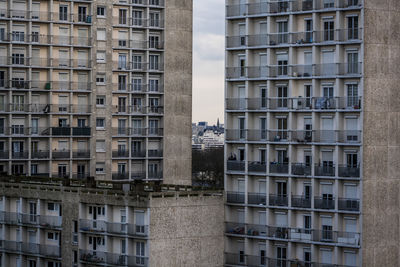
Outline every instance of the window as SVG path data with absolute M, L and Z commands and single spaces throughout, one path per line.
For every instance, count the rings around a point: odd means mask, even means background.
M 98 6 L 97 9 L 97 16 L 100 17 L 105 17 L 106 15 L 106 10 L 104 6 Z
M 149 91 L 154 92 L 158 92 L 159 90 L 159 80 L 157 79 L 149 79 Z
M 99 162 L 97 162 L 96 165 L 96 174 L 104 174 L 105 172 L 105 163 Z
M 150 64 L 149 66 L 150 70 L 159 70 L 159 55 L 150 55 L 149 58 Z
M 56 262 L 50 261 L 47 263 L 47 267 L 61 267 L 61 263 L 60 262 Z
M 142 26 L 142 21 L 143 13 L 142 11 L 134 10 L 132 11 L 133 25 L 136 26 Z
M 100 95 L 96 97 L 96 105 L 99 106 L 103 106 L 105 105 L 105 101 L 106 97 L 104 95 Z
M 152 35 L 154 36 L 149 36 L 149 48 L 158 49 L 162 48 L 161 47 L 159 39 L 159 36 L 156 36 Z
M 59 8 L 59 20 L 62 21 L 68 21 L 68 6 L 66 5 L 60 5 Z
M 22 31 L 13 31 L 12 34 L 12 41 L 20 42 L 24 42 L 25 38 L 23 37 L 25 37 L 25 33 Z
M 24 54 L 20 53 L 13 53 L 12 56 L 12 64 L 23 65 L 24 65 Z
M 160 27 L 160 15 L 159 13 L 151 12 L 150 13 L 150 26 L 153 27 Z
M 56 211 L 56 204 L 52 202 L 49 202 L 48 205 L 48 211 Z
M 47 235 L 47 239 L 49 240 L 58 241 L 59 237 L 59 233 L 55 232 L 48 232 Z
M 98 29 L 97 32 L 97 40 L 100 41 L 105 41 L 106 39 L 106 30 L 104 29 Z
M 106 152 L 105 141 L 106 140 L 96 140 L 96 152 Z
M 324 21 L 324 41 L 334 41 L 334 21 L 332 20 L 326 20 L 328 21 Z
M 96 59 L 98 63 L 102 63 L 106 62 L 106 52 L 104 51 L 97 51 L 96 58 Z
M 100 74 L 96 76 L 96 84 L 99 85 L 105 85 L 106 78 L 104 74 Z
M 29 264 L 28 266 L 31 267 L 36 267 L 37 265 L 36 266 L 36 261 L 34 260 L 30 260 L 32 259 L 28 260 Z
M 104 129 L 105 125 L 105 118 L 96 118 L 96 128 Z
M 31 175 L 37 175 L 38 173 L 38 164 L 31 164 Z

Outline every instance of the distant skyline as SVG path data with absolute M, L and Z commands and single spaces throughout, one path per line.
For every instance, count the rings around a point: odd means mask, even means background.
M 225 25 L 224 21 L 225 11 L 225 0 L 193 0 L 193 113 L 193 122 L 206 121 L 210 124 L 216 124 L 218 117 L 221 123 L 224 123 L 224 43 Z

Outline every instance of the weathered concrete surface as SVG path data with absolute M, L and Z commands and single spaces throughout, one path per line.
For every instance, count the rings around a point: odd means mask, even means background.
M 365 44 L 364 49 L 364 98 L 363 157 L 363 205 L 362 209 L 363 217 L 363 230 L 362 246 L 363 266 L 373 267 L 384 266 L 397 266 L 400 260 L 400 204 L 400 102 L 400 70 L 399 66 L 400 60 L 400 0 L 365 0 L 364 27 Z
M 211 196 L 183 196 L 177 197 L 179 193 L 173 194 L 169 197 L 157 198 L 152 197 L 150 200 L 150 245 L 149 252 L 151 256 L 150 261 L 150 266 L 155 267 L 168 267 L 172 266 L 176 267 L 187 266 L 206 267 L 223 266 L 224 233 L 223 229 L 224 225 L 224 213 L 223 198 L 222 194 Z
M 165 184 L 191 185 L 191 149 L 192 95 L 192 0 L 165 0 L 165 44 L 164 63 L 165 61 L 164 94 L 164 161 L 163 180 Z

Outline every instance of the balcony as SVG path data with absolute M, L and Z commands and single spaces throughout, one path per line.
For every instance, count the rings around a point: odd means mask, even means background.
M 146 150 L 139 150 L 141 151 L 135 150 L 131 150 L 131 157 L 133 157 L 142 158 L 146 156 Z
M 91 128 L 89 127 L 72 127 L 72 135 L 75 136 L 91 136 Z
M 334 210 L 335 208 L 335 199 L 332 197 L 328 198 L 320 197 L 314 197 L 314 208 L 317 209 L 323 209 Z
M 282 227 L 268 226 L 268 231 L 267 236 L 276 239 L 289 239 L 289 228 L 285 227 Z
M 38 215 L 24 214 L 20 213 L 10 212 L 1 211 L 0 214 L 0 222 L 16 225 L 23 224 L 35 225 L 44 227 L 49 228 L 57 228 L 61 227 L 62 223 L 62 216 Z
M 245 140 L 247 135 L 246 134 L 246 130 L 242 129 L 227 129 L 225 130 L 226 140 L 228 141 Z
M 43 256 L 47 257 L 51 257 L 60 258 L 61 254 L 60 247 L 56 246 L 48 245 L 43 245 L 35 243 L 31 243 L 12 241 L 4 240 L 0 240 L 0 249 L 7 252 L 29 254 L 34 254 Z
M 228 253 L 225 252 L 225 264 L 231 266 L 249 266 L 246 264 L 247 260 L 247 255 L 244 254 Z
M 288 197 L 285 195 L 279 195 L 269 194 L 269 206 L 283 206 L 287 207 L 288 205 Z
M 243 223 L 230 222 L 226 222 L 225 225 L 225 233 L 235 235 L 245 235 L 246 233 L 245 224 Z
M 163 157 L 163 150 L 159 149 L 149 149 L 148 152 L 148 157 L 153 158 L 158 158 Z
M 357 212 L 360 211 L 360 200 L 358 199 L 338 198 L 338 208 L 339 210 L 348 211 L 353 211 Z
M 73 173 L 72 176 L 73 179 L 88 179 L 86 178 L 90 177 L 90 173 L 88 172 L 76 172 L 78 173 Z
M 73 155 L 72 155 L 74 159 L 89 159 L 90 157 L 90 150 L 75 150 L 77 151 L 73 151 Z
M 264 193 L 248 193 L 248 204 L 257 205 L 266 205 L 266 194 Z
M 148 179 L 150 179 L 159 180 L 163 178 L 163 172 L 161 171 L 149 171 L 148 174 Z
M 243 192 L 241 192 L 227 191 L 227 203 L 228 203 L 244 204 L 245 202 L 245 193 Z
M 1 151 L 0 152 L 0 159 L 9 159 L 9 151 L 3 151 L 5 150 Z
M 247 140 L 250 141 L 266 141 L 267 139 L 268 134 L 267 130 L 263 130 L 251 129 L 252 130 L 247 130 Z
M 311 208 L 311 198 L 303 196 L 295 196 L 295 195 L 291 197 L 291 205 L 292 207 L 301 208 Z
M 146 179 L 146 173 L 144 172 L 135 172 L 135 171 L 131 173 L 131 179 L 134 180 L 142 180 Z
M 120 253 L 113 253 L 98 251 L 82 250 L 81 248 L 80 253 L 80 261 L 84 263 L 97 265 L 101 265 L 124 266 L 132 267 L 143 266 L 148 266 L 148 257 L 140 256 L 133 256 L 123 255 Z
M 295 131 L 291 131 L 291 141 L 301 143 L 307 143 L 312 142 L 313 132 L 312 130 L 293 130 Z
M 129 150 L 115 150 L 113 151 L 112 152 L 112 157 L 115 158 L 128 158 L 129 156 Z
M 52 177 L 57 178 L 63 179 L 67 179 L 70 178 L 70 174 L 69 171 L 67 172 L 60 172 L 52 173 Z
M 271 162 L 269 166 L 269 173 L 284 174 L 288 174 L 289 168 L 289 167 L 288 163 L 285 163 Z
M 128 173 L 124 173 L 114 172 L 112 175 L 112 180 L 129 180 L 129 175 Z
M 265 162 L 255 162 L 249 161 L 248 164 L 248 172 L 255 172 L 263 174 L 267 174 L 266 173 L 267 166 Z
M 290 141 L 289 138 L 289 132 L 287 129 L 284 129 L 280 130 L 272 130 L 268 131 L 268 140 L 271 142 L 286 142 Z
M 245 170 L 245 162 L 243 161 L 232 160 L 228 160 L 227 163 L 227 170 L 230 171 L 244 172 Z
M 326 164 L 322 165 L 316 164 L 314 168 L 314 175 L 317 176 L 335 176 L 335 166 L 333 165 L 328 165 Z
M 292 175 L 310 176 L 311 174 L 311 166 L 310 164 L 298 163 L 292 163 Z
M 12 151 L 11 155 L 12 157 L 12 159 L 28 159 L 28 151 Z
M 348 177 L 359 178 L 360 176 L 360 169 L 357 165 L 357 167 L 344 165 L 339 165 L 338 169 L 339 173 L 339 177 Z
M 51 127 L 51 131 L 53 136 L 70 136 L 71 134 L 71 127 Z
M 35 151 L 31 151 L 31 158 L 34 159 L 48 159 L 50 154 L 50 151 L 49 150 L 41 151 L 43 150 L 39 150 Z
M 53 150 L 52 153 L 52 158 L 55 159 L 69 159 L 70 157 L 70 151 L 68 150 L 56 151 L 58 150 Z
M 256 111 L 260 110 L 261 111 L 265 111 L 268 107 L 268 98 L 248 98 L 247 101 L 247 106 L 248 110 L 252 110 Z

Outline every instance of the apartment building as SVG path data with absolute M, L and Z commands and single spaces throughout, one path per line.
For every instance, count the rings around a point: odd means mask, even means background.
M 398 149 L 398 142 L 393 141 L 398 124 L 394 123 L 399 103 L 389 99 L 398 96 L 395 78 L 399 74 L 395 64 L 398 54 L 398 35 L 394 34 L 398 20 L 399 6 L 394 1 L 346 0 L 258 1 L 254 0 L 226 0 L 226 81 L 225 85 L 226 107 L 225 183 L 226 193 L 225 218 L 225 266 L 394 266 L 399 252 L 387 247 L 398 245 L 398 237 L 384 230 L 398 227 L 398 209 L 389 199 L 399 199 L 390 187 L 397 191 L 398 166 L 389 155 L 388 149 Z M 391 20 L 383 26 L 378 26 L 385 17 Z M 386 240 L 375 235 L 375 226 Z M 380 198 L 380 205 L 374 203 Z M 383 183 L 376 182 L 379 177 Z M 389 59 L 396 54 L 396 59 Z
M 181 172 L 175 170 L 178 161 L 190 162 L 190 136 L 186 137 L 185 126 L 190 127 L 191 91 L 191 30 L 192 12 L 191 0 L 184 3 L 160 0 L 128 0 L 30 1 L 0 1 L 0 172 L 15 175 L 70 178 L 78 179 L 94 176 L 103 180 L 120 180 L 171 181 L 180 179 L 182 184 L 190 184 L 189 173 L 186 169 Z M 164 155 L 175 148 L 180 149 L 179 155 L 168 158 L 170 168 L 165 165 Z M 182 21 L 173 20 L 176 14 L 180 14 Z M 180 57 L 174 55 L 181 50 Z
M 217 216 L 223 212 L 223 193 L 216 191 L 197 191 L 187 186 L 167 186 L 163 187 L 124 185 L 124 188 L 116 184 L 103 182 L 92 185 L 80 183 L 72 183 L 68 185 L 49 180 L 45 181 L 34 178 L 27 180 L 18 180 L 1 177 L 0 189 L 0 266 L 33 267 L 52 267 L 71 266 L 75 267 L 92 266 L 123 266 L 127 267 L 152 266 L 223 266 L 223 216 Z

